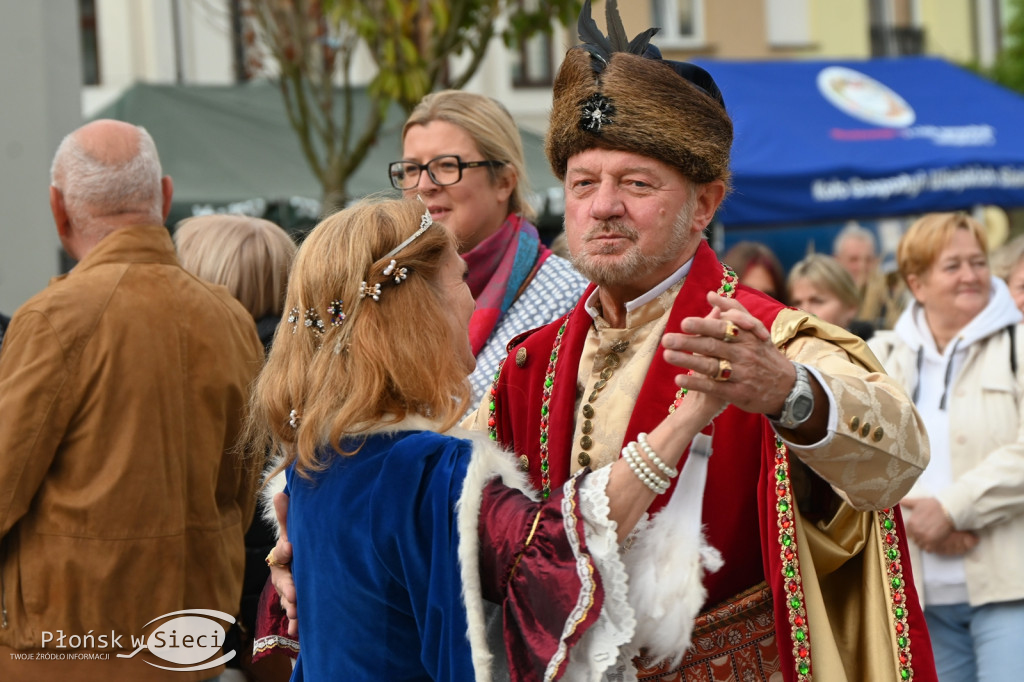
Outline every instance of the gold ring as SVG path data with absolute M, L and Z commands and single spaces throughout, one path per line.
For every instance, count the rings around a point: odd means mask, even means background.
M 266 565 L 272 568 L 283 568 L 287 566 L 287 564 L 278 562 L 275 557 L 274 553 L 274 549 L 271 549 L 265 559 Z
M 726 320 L 726 324 L 723 341 L 728 343 L 733 342 L 736 338 L 738 334 L 738 328 L 736 324 L 731 321 Z
M 730 362 L 725 359 L 719 359 L 718 371 L 713 378 L 716 381 L 722 382 L 727 381 L 730 379 L 732 372 L 732 367 Z

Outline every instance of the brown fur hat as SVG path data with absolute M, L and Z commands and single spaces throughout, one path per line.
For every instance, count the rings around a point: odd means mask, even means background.
M 620 51 L 615 51 L 601 73 L 596 73 L 590 61 L 595 58 L 585 49 L 577 46 L 568 52 L 554 83 L 554 101 L 546 143 L 546 153 L 553 172 L 564 181 L 569 157 L 594 147 L 631 152 L 660 160 L 678 169 L 694 183 L 704 183 L 719 179 L 728 185 L 730 152 L 733 136 L 732 122 L 723 105 L 678 73 L 669 62 Z

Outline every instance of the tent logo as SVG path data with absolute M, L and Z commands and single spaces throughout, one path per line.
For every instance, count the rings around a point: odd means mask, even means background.
M 913 124 L 916 118 L 915 112 L 905 100 L 890 88 L 862 73 L 846 67 L 832 66 L 820 70 L 817 79 L 817 85 L 820 92 L 830 103 L 849 115 L 871 124 L 893 128 L 905 128 Z

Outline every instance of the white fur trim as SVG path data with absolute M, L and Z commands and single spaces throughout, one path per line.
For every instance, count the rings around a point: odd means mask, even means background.
M 473 658 L 476 679 L 481 682 L 488 682 L 492 679 L 491 667 L 494 656 L 487 645 L 487 629 L 479 568 L 479 554 L 478 527 L 483 488 L 493 479 L 499 477 L 506 486 L 520 490 L 536 501 L 538 496 L 531 486 L 525 472 L 520 471 L 513 457 L 496 446 L 485 433 L 456 429 L 448 435 L 470 440 L 473 445 L 473 455 L 470 461 L 457 508 L 457 525 L 459 533 L 459 554 L 464 600 L 467 610 L 468 632 Z M 499 658 L 504 661 L 503 650 Z
M 276 493 L 284 491 L 286 484 L 286 476 L 283 470 L 268 480 L 260 492 L 258 503 L 259 512 L 266 523 L 274 528 L 276 538 L 280 537 L 280 528 L 273 503 L 273 498 Z M 280 460 L 276 460 L 270 464 L 265 472 L 264 477 L 269 476 L 277 467 Z

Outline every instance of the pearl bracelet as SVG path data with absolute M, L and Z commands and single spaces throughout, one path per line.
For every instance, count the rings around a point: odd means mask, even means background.
M 638 478 L 643 483 L 652 491 L 659 495 L 665 493 L 668 489 L 669 485 L 669 481 L 663 479 L 656 475 L 646 464 L 637 451 L 635 442 L 631 442 L 622 449 L 622 456 L 627 462 L 631 470 Z
M 660 487 L 668 487 L 670 482 L 661 478 L 655 471 L 651 469 L 646 461 L 641 455 L 638 449 L 636 442 L 631 442 L 626 446 L 629 453 L 636 462 L 639 468 Z
M 638 444 L 651 462 L 662 472 L 671 479 L 676 477 L 680 473 L 677 469 L 670 467 L 661 460 L 647 441 L 647 434 L 642 432 L 638 434 Z

